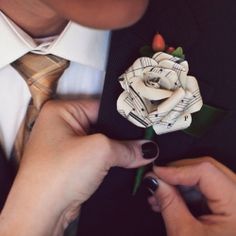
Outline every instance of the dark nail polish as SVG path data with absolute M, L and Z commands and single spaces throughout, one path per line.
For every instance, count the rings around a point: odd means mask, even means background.
M 157 156 L 159 152 L 158 146 L 155 143 L 151 142 L 146 142 L 148 143 L 144 143 L 142 146 L 143 158 L 146 159 L 151 159 L 157 157 Z
M 143 180 L 143 184 L 152 194 L 158 189 L 159 185 L 158 181 L 157 180 L 157 179 L 150 177 L 148 177 Z

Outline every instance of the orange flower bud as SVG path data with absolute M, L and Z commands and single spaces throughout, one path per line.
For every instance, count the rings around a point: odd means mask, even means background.
M 162 35 L 158 33 L 154 36 L 152 44 L 152 49 L 156 52 L 164 51 L 165 49 L 165 41 Z

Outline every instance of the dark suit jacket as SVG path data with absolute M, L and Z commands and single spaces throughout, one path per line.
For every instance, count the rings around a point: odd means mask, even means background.
M 235 19 L 236 7 L 235 0 L 200 0 L 196 1 L 188 0 L 151 0 L 149 8 L 144 17 L 135 25 L 126 29 L 113 32 L 108 66 L 98 123 L 97 124 L 97 131 L 103 133 L 112 138 L 119 139 L 134 139 L 143 137 L 143 130 L 134 126 L 118 114 L 116 110 L 116 101 L 122 90 L 117 80 L 118 76 L 128 68 L 139 55 L 139 48 L 146 44 L 150 44 L 154 35 L 158 31 L 162 33 L 169 45 L 183 47 L 190 66 L 190 74 L 195 75 L 198 79 L 204 103 L 222 108 L 229 111 L 225 118 L 200 138 L 194 138 L 181 131 L 156 137 L 160 150 L 160 156 L 156 163 L 162 165 L 174 160 L 205 155 L 211 155 L 232 169 L 236 171 L 235 141 L 233 137 L 236 133 L 236 106 L 235 99 L 236 83 L 235 74 L 236 62 L 235 58 L 236 52 L 235 46 L 236 42 L 236 23 Z M 98 191 L 84 205 L 80 218 L 78 236 L 160 236 L 165 235 L 165 229 L 160 215 L 152 212 L 146 202 L 146 190 L 141 188 L 134 198 L 131 194 L 136 170 L 125 170 L 118 168 L 113 168 Z M 0 200 L 2 204 L 11 183 L 5 160 L 0 165 L 0 191 L 4 194 Z
M 5 157 L 5 155 L 1 147 L 0 145 L 0 212 L 4 204 L 9 191 L 14 178 L 14 172 L 7 161 Z
M 183 47 L 190 66 L 190 74 L 197 76 L 204 103 L 218 107 L 229 111 L 226 117 L 211 129 L 201 138 L 195 138 L 181 131 L 156 137 L 160 150 L 160 156 L 156 163 L 161 165 L 178 159 L 208 155 L 212 156 L 232 169 L 236 171 L 235 139 L 236 129 L 236 97 L 235 93 L 236 85 L 235 73 L 236 63 L 235 57 L 236 53 L 236 23 L 235 19 L 236 5 L 234 0 L 222 1 L 200 0 L 196 1 L 186 0 L 152 0 L 149 8 L 142 20 L 130 28 L 113 32 L 108 66 L 97 129 L 111 138 L 120 139 L 143 138 L 143 130 L 134 126 L 116 112 L 116 101 L 122 90 L 117 79 L 134 61 L 139 56 L 139 48 L 146 44 L 151 44 L 154 34 L 158 31 L 163 35 L 169 45 Z M 82 210 L 79 226 L 78 235 L 88 236 L 92 235 L 115 236 L 157 236 L 165 235 L 165 229 L 160 215 L 152 213 L 146 202 L 145 190 L 141 188 L 135 198 L 131 194 L 135 172 L 131 170 L 123 170 L 115 167 L 110 172 L 105 181 L 93 197 L 87 202 Z

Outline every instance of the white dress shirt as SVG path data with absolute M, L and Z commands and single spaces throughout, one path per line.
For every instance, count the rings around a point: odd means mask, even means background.
M 99 95 L 102 91 L 109 47 L 110 35 L 109 31 L 98 30 L 85 27 L 70 21 L 61 34 L 57 36 L 40 39 L 33 39 L 15 24 L 0 11 L 0 101 L 0 141 L 2 146 L 5 150 L 7 155 L 9 156 L 19 127 L 25 114 L 31 95 L 27 86 L 24 80 L 9 64 L 25 54 L 29 52 L 40 54 L 53 54 L 65 58 L 71 62 L 69 67 L 61 77 L 58 83 L 57 92 L 58 96 L 71 96 L 76 97 L 82 95 Z

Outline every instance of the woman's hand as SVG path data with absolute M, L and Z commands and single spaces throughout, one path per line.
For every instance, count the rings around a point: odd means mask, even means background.
M 213 159 L 208 157 L 202 158 L 183 160 L 171 163 L 169 167 L 154 167 L 153 172 L 149 174 L 149 181 L 152 181 L 152 177 L 158 178 L 159 186 L 155 185 L 151 188 L 157 188 L 153 196 L 149 198 L 149 202 L 155 212 L 161 212 L 165 222 L 168 236 L 234 236 L 236 231 L 236 175 L 229 169 Z M 175 186 L 179 185 L 190 186 L 196 186 L 206 199 L 208 206 L 212 213 L 213 214 L 203 215 L 196 219 L 189 211 L 186 205 Z
M 31 235 L 62 235 L 64 230 L 70 222 L 78 215 L 81 204 L 87 200 L 96 190 L 101 183 L 111 167 L 116 166 L 127 168 L 132 168 L 147 164 L 153 161 L 156 157 L 158 153 L 156 144 L 145 141 L 120 141 L 112 140 L 101 134 L 96 134 L 88 135 L 90 125 L 96 121 L 98 112 L 98 102 L 89 100 L 77 102 L 73 101 L 67 102 L 52 101 L 45 104 L 35 124 L 21 162 L 19 171 L 1 216 L 1 220 L 0 229 L 7 229 L 11 228 L 17 234 L 7 234 L 8 231 L 3 231 L 5 236 L 12 235 L 24 236 Z

